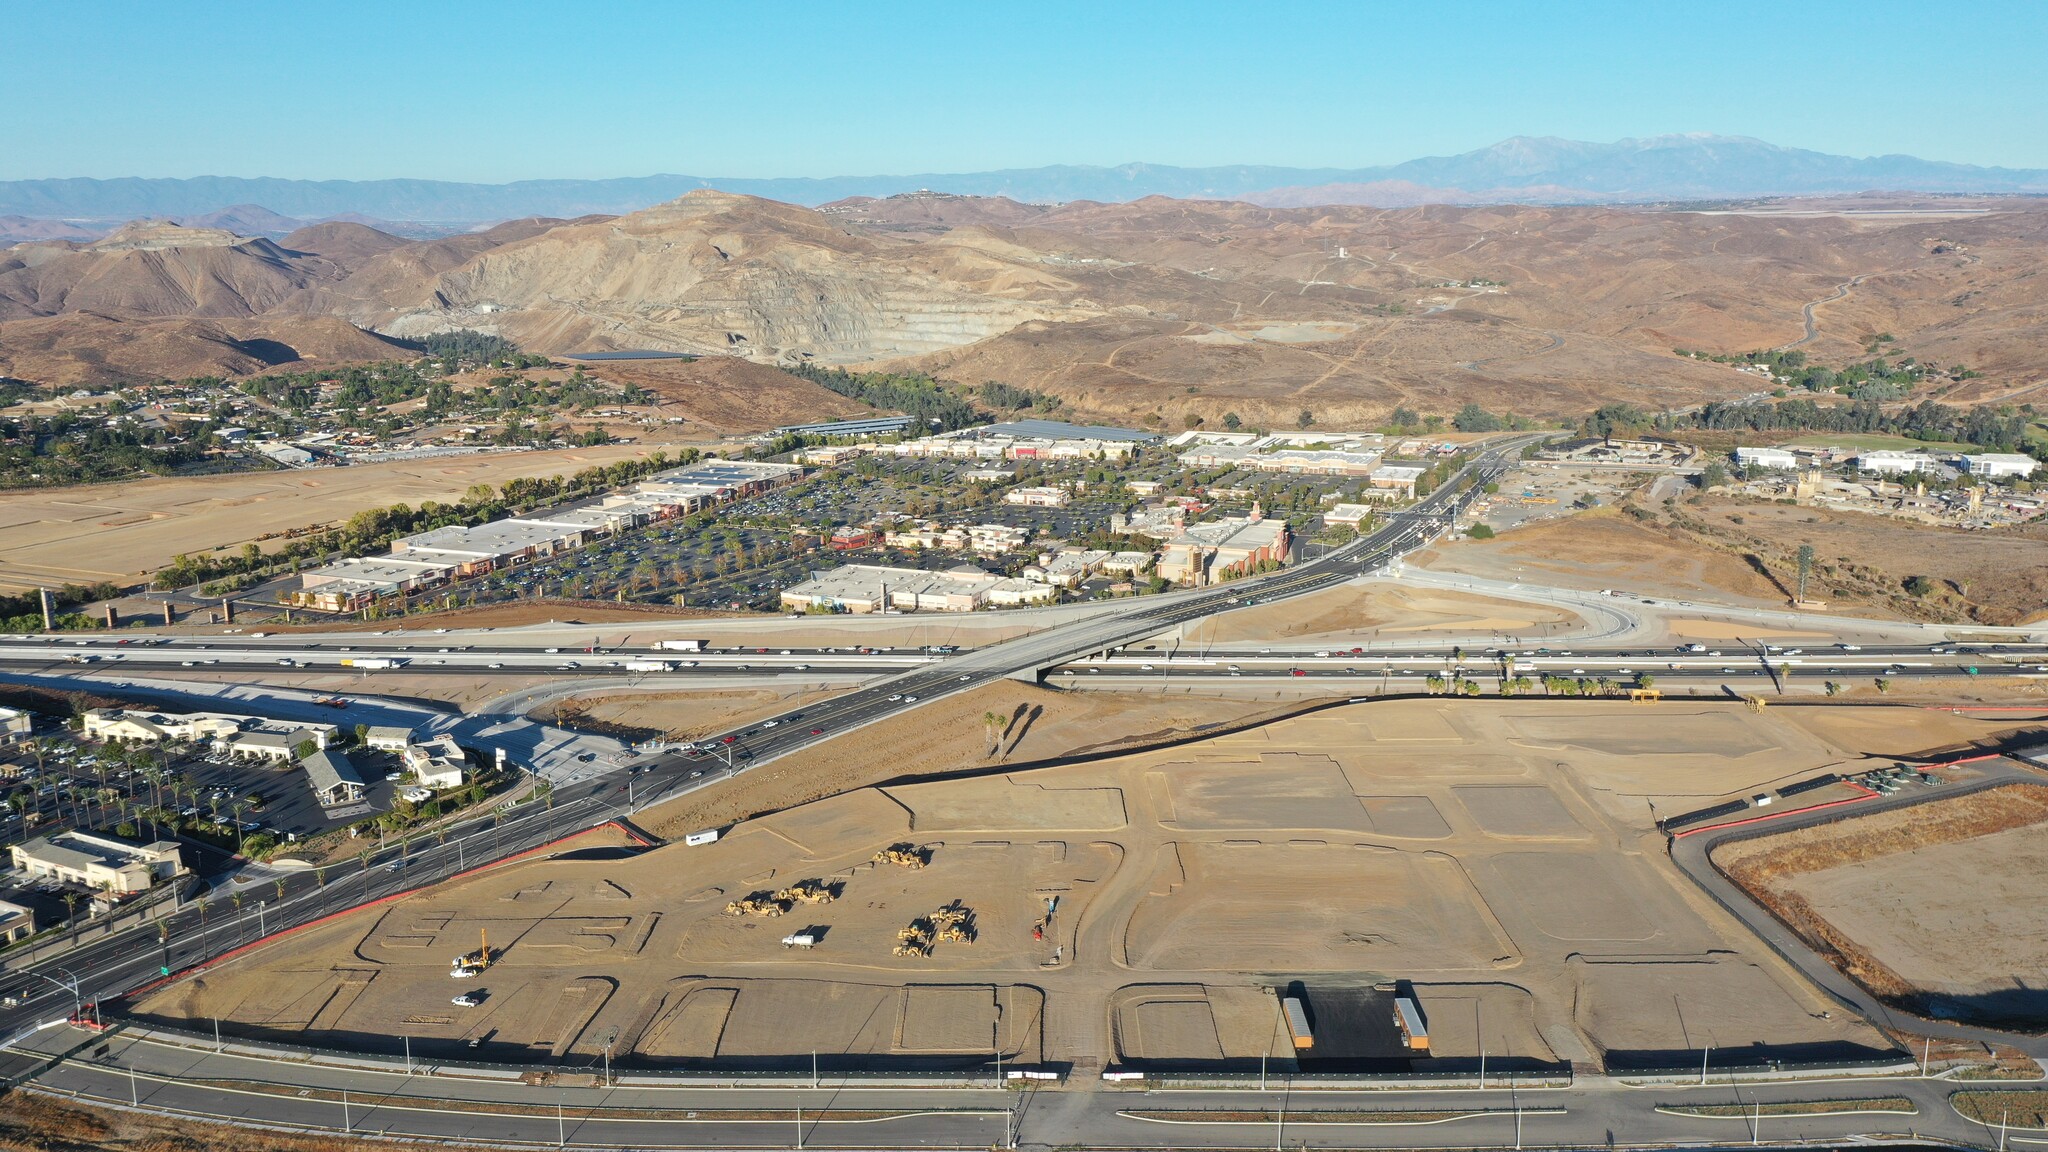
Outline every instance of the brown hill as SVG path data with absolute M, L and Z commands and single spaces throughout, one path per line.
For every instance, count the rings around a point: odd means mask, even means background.
M 611 361 L 588 367 L 606 380 L 636 384 L 657 395 L 663 416 L 683 416 L 689 433 L 715 432 L 721 434 L 754 433 L 785 425 L 873 415 L 875 410 L 777 368 L 735 356 L 719 355 L 692 360 Z
M 64 241 L 89 242 L 103 235 L 104 229 L 89 227 L 62 220 L 11 215 L 0 215 L 0 246 L 35 242 Z
M 957 227 L 980 225 L 1011 226 L 1031 222 L 1051 211 L 1047 206 L 1021 203 L 1002 196 L 971 196 L 917 191 L 883 198 L 852 197 L 819 206 L 818 212 L 839 221 L 856 224 L 877 232 L 942 233 Z
M 981 244 L 916 243 L 857 234 L 810 210 L 753 198 L 701 190 L 664 205 L 615 219 L 570 223 L 493 248 L 404 289 L 392 283 L 366 294 L 358 276 L 330 290 L 327 298 L 356 323 L 400 335 L 487 325 L 532 348 L 647 348 L 708 353 L 737 349 L 763 361 L 805 355 L 839 363 L 919 353 L 993 336 L 1024 321 L 1068 315 L 1076 287 L 1040 262 L 1008 258 Z
M 1165 199 L 1038 206 L 994 198 L 920 195 L 842 201 L 819 211 L 707 190 L 625 217 L 511 221 L 484 232 L 416 242 L 345 223 L 298 230 L 282 244 L 162 224 L 133 225 L 92 244 L 41 243 L 0 250 L 0 320 L 86 311 L 77 359 L 110 361 L 91 341 L 136 336 L 106 319 L 335 317 L 401 338 L 461 327 L 497 332 L 536 352 L 649 347 L 752 359 L 914 367 L 972 383 L 991 378 L 1057 392 L 1076 410 L 1112 419 L 1291 421 L 1303 407 L 1342 423 L 1372 420 L 1399 403 L 1441 413 L 1468 401 L 1536 415 L 1571 415 L 1609 399 L 1670 406 L 1755 392 L 1757 377 L 1672 354 L 1674 347 L 1725 353 L 1795 345 L 1828 364 L 1861 359 L 1871 337 L 1892 334 L 1886 353 L 1979 371 L 1947 399 L 2040 400 L 2048 386 L 2048 289 L 2035 273 L 2048 252 L 2048 206 L 2038 199 L 1762 204 L 1711 212 L 1602 207 L 1262 205 Z
M 248 239 L 218 229 L 186 228 L 165 221 L 133 223 L 84 247 L 18 246 L 0 254 L 0 320 L 82 311 L 136 317 L 245 317 L 270 310 L 296 291 L 340 272 L 326 261 L 288 252 L 265 238 Z
M 64 387 L 207 375 L 244 376 L 300 362 L 334 364 L 385 359 L 405 355 L 398 344 L 332 317 L 268 317 L 257 319 L 119 318 L 86 311 L 59 316 L 0 321 L 0 374 Z
M 355 271 L 372 258 L 407 245 L 409 241 L 358 223 L 333 221 L 300 228 L 285 235 L 277 243 L 288 252 L 311 254 L 325 259 L 345 275 Z

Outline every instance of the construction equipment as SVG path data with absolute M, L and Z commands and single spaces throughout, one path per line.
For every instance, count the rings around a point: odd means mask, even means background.
M 931 923 L 922 917 L 897 932 L 899 943 L 894 949 L 894 954 L 901 956 L 927 957 L 931 955 L 933 946 L 933 931 Z
M 833 891 L 821 881 L 815 879 L 802 881 L 796 884 L 778 891 L 774 895 L 775 899 L 792 905 L 796 903 L 813 904 L 831 903 L 835 898 Z
M 972 943 L 976 936 L 972 910 L 957 899 L 935 911 L 927 918 L 934 927 L 937 940 L 945 942 Z
M 913 869 L 922 869 L 929 864 L 932 852 L 928 847 L 907 843 L 898 843 L 877 852 L 872 858 L 872 864 L 892 864 Z
M 730 916 L 741 916 L 752 915 L 772 918 L 784 915 L 789 909 L 790 905 L 782 900 L 778 894 L 762 891 L 728 903 L 724 912 Z
M 478 950 L 456 957 L 452 963 L 451 976 L 458 979 L 475 977 L 490 967 L 496 961 L 496 955 L 488 945 L 487 929 L 480 929 L 480 946 Z

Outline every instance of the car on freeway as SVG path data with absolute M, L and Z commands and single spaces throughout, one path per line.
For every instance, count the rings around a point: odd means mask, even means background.
M 903 702 L 910 703 L 916 702 L 919 698 L 915 695 L 905 695 L 903 698 Z
M 764 729 L 777 727 L 781 723 L 779 720 L 771 719 L 764 722 L 762 726 Z
M 738 739 L 732 735 L 723 736 L 720 742 L 726 745 L 731 745 Z
M 809 733 L 810 735 L 815 736 L 822 735 L 825 731 L 821 728 L 812 728 Z

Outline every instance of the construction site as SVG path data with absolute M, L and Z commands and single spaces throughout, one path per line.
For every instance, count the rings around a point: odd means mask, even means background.
M 1407 701 L 1345 705 L 1181 746 L 1036 769 L 997 770 L 859 789 L 735 824 L 711 843 L 640 846 L 619 832 L 598 828 L 555 850 L 311 926 L 151 992 L 129 1007 L 143 1019 L 303 1044 L 505 1063 L 752 1069 L 960 1069 L 992 1063 L 1095 1069 L 1436 1070 L 1687 1067 L 1704 1048 L 1796 1062 L 1850 1059 L 1891 1050 L 1892 1040 L 1826 997 L 1677 869 L 1657 819 L 1862 764 L 1864 757 L 1992 739 L 2015 724 L 1910 708 L 1745 708 L 1740 702 L 1584 703 Z

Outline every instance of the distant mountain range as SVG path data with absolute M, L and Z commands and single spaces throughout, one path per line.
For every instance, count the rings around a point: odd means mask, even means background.
M 1966 194 L 2048 193 L 2048 170 L 1995 168 L 1894 156 L 1854 158 L 1778 146 L 1750 138 L 1691 134 L 1597 143 L 1519 136 L 1473 152 L 1363 169 L 1244 166 L 1189 168 L 1140 163 L 1109 167 L 1064 165 L 999 171 L 856 177 L 759 179 L 667 175 L 595 180 L 542 180 L 480 184 L 428 180 L 320 181 L 244 177 L 36 179 L 0 182 L 0 216 L 101 222 L 153 217 L 205 222 L 230 210 L 245 221 L 260 211 L 285 218 L 270 226 L 340 217 L 436 223 L 493 221 L 533 215 L 560 216 L 632 212 L 704 187 L 813 206 L 854 196 L 885 196 L 918 190 L 1005 197 L 1024 202 L 1127 201 L 1149 196 L 1238 200 L 1277 205 L 1328 203 L 1623 203 L 1848 193 L 1876 190 Z

